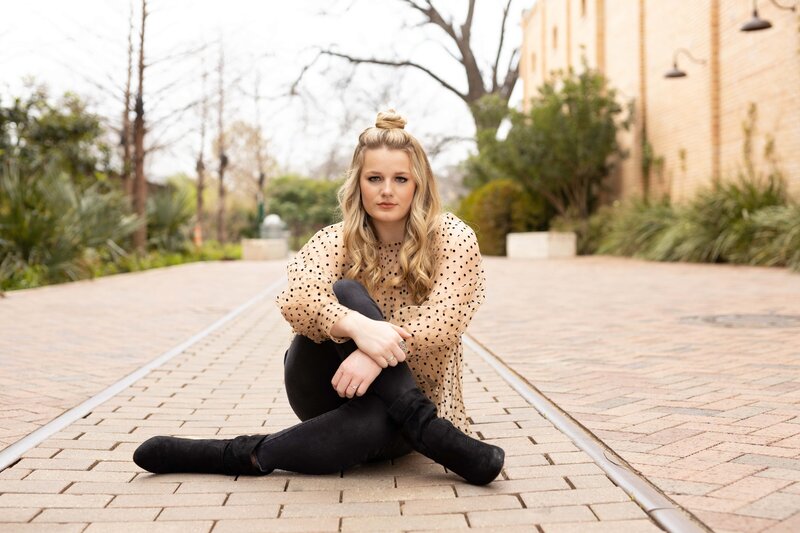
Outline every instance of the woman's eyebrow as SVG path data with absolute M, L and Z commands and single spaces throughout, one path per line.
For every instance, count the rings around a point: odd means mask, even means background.
M 364 173 L 367 174 L 372 174 L 383 175 L 383 173 L 379 171 L 373 170 L 365 170 Z M 404 174 L 410 174 L 410 171 L 406 171 L 405 170 L 401 171 L 395 172 L 395 175 Z

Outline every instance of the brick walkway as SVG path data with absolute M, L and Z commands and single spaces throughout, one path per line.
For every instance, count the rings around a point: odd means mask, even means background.
M 0 300 L 0 450 L 14 442 L 190 337 L 247 300 L 285 272 L 283 262 L 210 262 L 191 264 L 22 291 L 8 292 L 6 298 Z
M 489 297 L 469 328 L 473 335 L 642 472 L 654 484 L 717 531 L 800 531 L 800 328 L 728 328 L 694 323 L 685 317 L 725 314 L 767 314 L 800 315 L 800 275 L 780 269 L 711 265 L 668 264 L 604 257 L 554 261 L 539 261 L 486 258 Z
M 289 329 L 269 297 L 55 436 L 28 452 L 20 462 L 0 473 L 0 531 L 148 531 L 303 531 L 479 530 L 531 531 L 535 523 L 545 532 L 660 531 L 622 490 L 615 486 L 591 460 L 521 398 L 475 354 L 466 352 L 465 389 L 468 413 L 478 436 L 505 447 L 508 457 L 502 478 L 487 487 L 473 487 L 418 454 L 388 463 L 354 469 L 339 476 L 305 476 L 279 472 L 258 479 L 188 474 L 155 476 L 141 472 L 129 459 L 137 444 L 155 433 L 200 437 L 274 431 L 296 421 L 282 393 L 282 354 L 291 337 Z M 103 332 L 97 332 L 93 342 L 103 339 Z

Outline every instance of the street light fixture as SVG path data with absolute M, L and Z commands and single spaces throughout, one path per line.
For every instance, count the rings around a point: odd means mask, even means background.
M 699 64 L 705 64 L 707 60 L 699 59 L 695 58 L 687 49 L 683 48 L 679 48 L 674 52 L 673 59 L 673 66 L 670 70 L 665 73 L 664 78 L 679 78 L 687 76 L 686 72 L 678 68 L 677 64 L 677 60 L 678 54 L 682 53 L 688 57 L 692 62 Z
M 771 28 L 772 24 L 767 20 L 759 17 L 757 6 L 757 0 L 753 0 L 753 18 L 740 27 L 740 31 L 746 32 L 763 30 Z M 770 0 L 777 8 L 784 10 L 796 11 L 796 4 L 789 6 L 785 6 L 778 4 L 776 0 Z

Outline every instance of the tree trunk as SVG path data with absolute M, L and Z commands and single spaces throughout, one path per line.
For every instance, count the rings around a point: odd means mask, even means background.
M 132 198 L 133 194 L 133 181 L 131 177 L 131 124 L 130 120 L 131 98 L 131 84 L 133 64 L 133 3 L 130 6 L 129 27 L 128 42 L 128 65 L 124 95 L 124 109 L 122 119 L 122 124 L 120 138 L 120 143 L 122 146 L 122 168 L 121 179 L 124 192 L 127 198 Z
M 225 153 L 224 116 L 224 85 L 223 81 L 224 67 L 224 57 L 222 47 L 220 49 L 220 56 L 218 69 L 219 87 L 218 128 L 219 132 L 218 152 L 219 162 L 219 179 L 217 221 L 217 238 L 220 243 L 226 243 L 226 236 L 225 217 L 226 213 L 225 204 L 225 184 L 224 180 L 228 159 Z
M 205 185 L 205 170 L 204 157 L 205 135 L 208 109 L 207 104 L 206 87 L 207 73 L 204 68 L 202 78 L 203 96 L 201 112 L 201 132 L 200 147 L 196 167 L 197 177 L 196 190 L 197 198 L 195 224 L 193 234 L 193 241 L 196 246 L 200 247 L 203 243 L 203 235 L 202 231 L 204 202 L 203 197 Z
M 134 132 L 134 168 L 135 176 L 134 199 L 134 210 L 145 222 L 133 233 L 134 246 L 138 252 L 144 252 L 147 240 L 146 212 L 147 186 L 144 171 L 144 141 L 145 129 L 143 95 L 144 58 L 145 27 L 147 15 L 146 0 L 142 0 L 142 19 L 141 23 L 138 68 L 138 86 L 135 107 Z

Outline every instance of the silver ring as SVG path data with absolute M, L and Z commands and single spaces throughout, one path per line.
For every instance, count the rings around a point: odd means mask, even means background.
M 355 390 L 357 390 L 358 387 L 356 386 L 352 386 L 352 385 L 348 388 Z
M 406 343 L 405 340 L 401 340 L 399 343 L 400 348 L 404 351 L 403 352 L 407 354 L 408 352 L 408 348 Z

